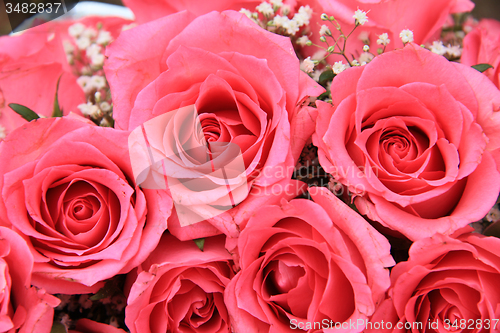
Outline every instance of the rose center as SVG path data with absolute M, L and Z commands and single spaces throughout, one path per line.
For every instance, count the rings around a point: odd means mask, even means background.
M 214 142 L 219 140 L 221 133 L 221 128 L 218 118 L 213 114 L 201 114 L 199 118 L 200 120 L 201 126 L 206 142 Z
M 94 207 L 99 208 L 100 204 L 96 198 L 92 196 L 87 196 L 85 197 L 76 199 L 71 205 L 70 211 L 72 212 L 73 217 L 77 220 L 86 220 L 90 218 L 95 214 Z
M 282 261 L 274 262 L 270 263 L 269 272 L 268 276 L 266 280 L 268 286 L 271 294 L 273 295 L 286 293 L 295 288 L 298 284 L 299 279 L 304 276 L 305 272 L 304 268 L 300 266 L 296 266 L 288 265 Z

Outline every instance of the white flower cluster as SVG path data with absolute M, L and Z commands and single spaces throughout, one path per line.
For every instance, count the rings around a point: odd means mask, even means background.
M 300 66 L 301 70 L 307 73 L 312 73 L 314 70 L 315 64 L 311 59 L 311 57 L 308 57 L 302 61 Z
M 293 18 L 291 20 L 286 16 L 276 15 L 273 20 L 274 25 L 278 28 L 283 28 L 287 34 L 292 36 L 296 34 L 300 29 L 302 27 L 309 24 L 312 16 L 312 9 L 308 6 L 301 6 L 298 12 L 294 14 Z
M 66 53 L 68 62 L 72 64 L 75 58 L 75 49 L 74 45 L 76 45 L 77 49 L 84 52 L 89 61 L 87 62 L 92 66 L 98 68 L 102 68 L 105 58 L 102 49 L 112 41 L 112 37 L 109 31 L 101 30 L 98 31 L 91 27 L 87 27 L 81 23 L 75 23 L 68 28 L 68 34 L 73 38 L 73 42 L 65 40 L 63 45 Z
M 106 79 L 102 76 L 96 75 L 92 76 L 88 76 L 85 75 L 81 76 L 77 79 L 77 83 L 81 86 L 86 95 L 87 95 L 95 91 L 100 90 L 106 87 L 107 85 Z

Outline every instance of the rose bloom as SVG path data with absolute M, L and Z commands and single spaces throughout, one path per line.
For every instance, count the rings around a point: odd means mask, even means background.
M 39 119 L 22 126 L 8 136 L 0 147 L 0 155 L 3 161 L 0 167 L 0 191 L 2 198 L 0 206 L 0 214 L 3 224 L 10 225 L 26 239 L 34 257 L 32 284 L 44 288 L 51 293 L 75 294 L 95 292 L 103 285 L 102 281 L 118 274 L 126 273 L 143 261 L 155 247 L 167 226 L 166 221 L 170 214 L 172 205 L 171 198 L 161 193 L 142 190 L 134 184 L 127 148 L 127 132 L 91 125 L 79 116 L 75 119 L 66 118 Z
M 489 64 L 493 66 L 493 68 L 488 69 L 483 73 L 498 87 L 500 87 L 500 22 L 492 19 L 482 19 L 479 23 L 471 32 L 466 35 L 463 41 L 463 50 L 461 59 L 461 63 L 470 66 L 481 64 Z
M 499 192 L 500 178 L 490 151 L 486 150 L 488 139 L 477 121 L 492 112 L 489 98 L 492 94 L 498 99 L 498 90 L 492 92 L 486 84 L 488 80 L 480 73 L 464 65 L 453 63 L 414 44 L 410 44 L 403 49 L 378 56 L 366 66 L 350 68 L 336 77 L 332 83 L 333 104 L 318 103 L 319 115 L 313 141 L 318 148 L 319 159 L 322 166 L 352 192 L 356 198 L 355 203 L 361 213 L 389 228 L 397 231 L 412 240 L 430 236 L 437 232 L 449 234 L 473 221 L 481 219 L 495 202 Z M 490 144 L 497 139 L 491 136 Z
M 59 36 L 55 34 L 35 33 L 30 31 L 18 36 L 6 36 L 0 37 L 0 142 L 11 132 L 16 128 L 26 123 L 24 119 L 10 108 L 8 104 L 12 103 L 24 105 L 39 114 L 50 117 L 53 111 L 55 98 L 57 93 L 60 107 L 66 115 L 71 111 L 79 113 L 77 106 L 85 101 L 84 93 L 69 70 L 62 42 Z
M 298 199 L 287 202 L 282 202 L 282 206 L 265 206 L 258 210 L 241 233 L 238 243 L 241 270 L 226 287 L 225 298 L 234 332 L 292 332 L 297 328 L 311 332 L 334 328 L 335 323 L 363 322 L 372 315 L 378 303 L 382 301 L 389 284 L 389 273 L 386 268 L 395 264 L 390 254 L 388 241 L 356 213 L 325 188 L 315 187 L 309 189 L 313 201 Z M 365 325 L 357 325 L 353 332 L 362 332 Z
M 208 154 L 213 155 L 213 163 L 223 166 L 230 163 L 232 156 L 229 148 L 237 146 L 244 164 L 239 175 L 247 181 L 247 185 L 239 186 L 238 199 L 233 205 L 255 199 L 257 195 L 247 196 L 253 187 L 268 187 L 290 178 L 296 161 L 306 140 L 315 128 L 309 112 L 312 108 L 301 106 L 308 95 L 317 95 L 325 90 L 299 69 L 299 63 L 289 39 L 266 31 L 258 27 L 243 14 L 231 11 L 221 13 L 213 12 L 194 19 L 187 11 L 171 15 L 124 32 L 107 50 L 106 75 L 110 83 L 114 105 L 113 114 L 117 128 L 132 130 L 143 124 L 142 134 L 148 121 L 156 126 L 155 137 L 148 138 L 152 151 L 163 155 L 168 164 L 164 174 L 172 178 L 197 179 L 201 168 L 210 169 L 212 160 L 205 160 Z M 238 233 L 236 214 L 239 210 L 239 206 L 209 220 L 180 228 L 168 228 L 180 239 L 207 237 L 222 232 L 235 238 Z M 186 187 L 182 193 L 187 205 L 208 207 L 232 205 L 227 201 L 223 202 L 219 200 L 227 190 L 223 180 L 206 177 L 202 191 Z M 196 156 L 196 149 L 186 149 L 193 140 L 205 141 L 217 149 Z M 197 115 L 186 117 L 177 109 L 194 106 Z M 199 122 L 202 134 L 188 121 L 195 118 Z M 147 49 L 148 52 L 138 53 L 136 49 Z M 292 191 L 291 198 L 299 194 Z M 277 198 L 285 194 L 283 190 Z
M 33 265 L 33 256 L 30 252 L 29 248 L 24 239 L 19 235 L 13 231 L 5 227 L 0 227 L 0 293 L 1 297 L 0 304 L 0 332 L 34 332 L 49 333 L 51 330 L 54 312 L 53 308 L 59 304 L 59 299 L 45 293 L 46 292 L 31 286 L 30 282 Z
M 464 233 L 465 227 L 453 237 L 438 234 L 415 242 L 410 249 L 409 261 L 398 263 L 391 272 L 391 288 L 388 293 L 389 297 L 381 305 L 371 320 L 375 323 L 384 321 L 386 330 L 374 329 L 366 332 L 449 332 L 498 332 L 500 328 L 498 320 L 500 316 L 500 293 L 498 282 L 500 275 L 500 239 L 493 237 L 486 237 L 478 234 Z M 416 323 L 423 323 L 420 328 Z
M 147 260 L 127 277 L 127 285 L 132 283 L 125 310 L 125 322 L 131 333 L 154 332 L 231 332 L 229 319 L 223 297 L 224 289 L 233 275 L 231 267 L 230 256 L 224 247 L 224 236 L 206 238 L 202 252 L 193 241 L 180 241 L 170 235 L 165 235 L 156 249 Z

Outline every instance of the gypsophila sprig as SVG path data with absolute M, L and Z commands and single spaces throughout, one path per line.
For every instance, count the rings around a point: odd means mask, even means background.
M 336 61 L 332 67 L 332 71 L 333 69 L 334 74 L 339 74 L 348 68 L 347 67 L 342 61 Z
M 297 44 L 301 46 L 305 46 L 312 45 L 312 43 L 309 39 L 308 36 L 300 36 L 296 41 Z
M 413 42 L 414 38 L 413 33 L 412 31 L 408 29 L 405 29 L 401 31 L 399 36 L 404 44 L 406 44 L 412 42 Z
M 368 22 L 367 12 L 357 9 L 354 14 L 353 17 L 355 20 L 355 24 L 358 25 L 363 25 L 367 22 Z
M 459 45 L 451 45 L 449 44 L 446 48 L 446 52 L 448 56 L 452 59 L 457 59 L 461 57 L 462 51 Z
M 332 34 L 330 30 L 327 25 L 322 25 L 320 29 L 319 34 L 322 36 L 331 36 Z
M 307 73 L 312 73 L 314 70 L 315 65 L 314 61 L 311 60 L 311 57 L 307 57 L 307 58 L 303 60 L 300 67 L 302 68 L 300 69 Z
M 256 9 L 257 11 L 265 16 L 269 17 L 273 15 L 274 13 L 274 9 L 272 5 L 270 3 L 266 2 L 262 2 L 261 4 L 256 7 Z
M 387 33 L 382 33 L 382 34 L 378 36 L 377 43 L 379 45 L 387 46 L 390 42 L 390 40 Z
M 442 41 L 434 41 L 432 45 L 430 47 L 430 51 L 439 55 L 444 55 L 446 52 L 446 48 L 443 43 Z
M 86 26 L 79 22 L 68 27 L 68 35 L 72 38 L 69 40 L 63 40 L 63 46 L 68 62 L 71 66 L 75 75 L 78 77 L 77 82 L 85 93 L 87 102 L 78 106 L 79 110 L 86 116 L 99 125 L 103 123 L 103 118 L 106 125 L 113 124 L 112 115 L 112 106 L 109 86 L 105 78 L 103 69 L 105 49 L 108 44 L 112 42 L 112 37 L 110 32 L 102 29 L 102 24 L 97 23 L 95 27 Z M 124 26 L 125 31 L 128 28 Z

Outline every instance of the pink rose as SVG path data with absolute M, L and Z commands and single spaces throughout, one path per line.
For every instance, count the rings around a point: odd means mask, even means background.
M 4 227 L 0 227 L 0 293 L 1 297 L 0 306 L 0 332 L 32 332 L 49 333 L 51 330 L 54 311 L 53 308 L 59 304 L 59 299 L 45 293 L 45 291 L 32 287 L 30 282 L 33 263 L 33 256 L 23 238 L 13 231 Z
M 233 274 L 231 269 L 230 256 L 224 248 L 224 237 L 219 236 L 206 239 L 202 252 L 193 241 L 182 242 L 169 235 L 165 235 L 156 249 L 151 255 L 138 269 L 137 273 L 131 273 L 126 280 L 132 283 L 125 310 L 125 322 L 131 333 L 154 332 L 230 332 L 230 324 L 223 295 L 225 288 Z
M 464 65 L 453 63 L 414 44 L 410 44 L 403 49 L 378 56 L 366 66 L 349 69 L 334 78 L 332 86 L 333 104 L 318 103 L 319 115 L 313 141 L 319 149 L 318 153 L 321 165 L 338 180 L 348 187 L 355 196 L 355 204 L 362 213 L 413 240 L 430 236 L 437 232 L 449 234 L 473 221 L 481 219 L 496 201 L 500 187 L 500 177 L 493 159 L 487 148 L 487 139 L 478 121 L 491 112 L 491 101 L 484 98 L 494 93 L 485 86 L 485 92 L 480 90 L 485 80 L 482 74 Z
M 389 285 L 388 270 L 384 269 L 395 264 L 389 252 L 389 242 L 362 218 L 325 188 L 314 187 L 309 189 L 314 202 L 302 199 L 285 202 L 281 206 L 265 206 L 258 210 L 241 233 L 238 244 L 241 258 L 240 262 L 241 270 L 231 281 L 226 289 L 225 298 L 234 332 L 292 332 L 297 329 L 313 332 L 324 329 L 344 326 L 345 332 L 361 332 L 365 328 L 362 324 L 346 329 L 350 322 L 362 322 L 372 315 L 377 304 L 384 299 L 385 292 Z
M 78 119 L 60 118 L 42 119 L 26 124 L 9 135 L 0 147 L 0 153 L 3 161 L 0 167 L 0 192 L 2 196 L 0 207 L 0 215 L 4 223 L 10 225 L 26 239 L 34 256 L 32 284 L 45 288 L 48 292 L 72 294 L 96 292 L 102 285 L 101 281 L 128 272 L 144 260 L 156 246 L 166 226 L 166 220 L 170 215 L 172 204 L 171 199 L 162 193 L 140 189 L 134 182 L 127 147 L 127 132 L 91 125 Z
M 77 106 L 85 101 L 84 93 L 69 70 L 61 39 L 55 34 L 36 33 L 29 30 L 20 36 L 0 36 L 0 142 L 11 132 L 16 128 L 26 123 L 24 119 L 10 108 L 8 104 L 12 103 L 24 105 L 37 113 L 48 117 L 52 115 L 57 90 L 60 107 L 66 115 L 71 111 L 79 113 Z M 56 90 L 59 78 L 59 89 Z
M 149 148 L 164 157 L 165 175 L 174 179 L 196 179 L 197 175 L 205 176 L 201 191 L 181 183 L 181 196 L 172 195 L 176 204 L 182 202 L 191 207 L 236 207 L 208 221 L 198 223 L 192 228 L 186 227 L 175 235 L 181 239 L 206 237 L 222 232 L 235 238 L 239 231 L 233 217 L 238 203 L 248 201 L 252 186 L 262 188 L 272 186 L 291 177 L 295 163 L 306 140 L 313 131 L 313 120 L 309 113 L 311 108 L 301 106 L 308 95 L 315 95 L 324 91 L 320 86 L 299 69 L 299 63 L 289 39 L 268 32 L 258 27 L 244 15 L 233 11 L 215 12 L 194 19 L 186 12 L 174 14 L 124 32 L 107 50 L 108 61 L 105 65 L 106 75 L 110 83 L 114 105 L 113 114 L 117 128 L 136 130 L 142 139 L 144 156 L 151 156 Z M 241 167 L 234 169 L 239 171 L 226 177 L 212 177 L 206 173 L 226 166 L 237 156 L 242 159 Z M 220 199 L 234 183 L 239 192 L 231 199 Z M 132 158 L 134 163 L 148 162 L 147 157 L 143 159 Z M 149 50 L 144 53 L 137 53 L 137 48 Z M 179 111 L 186 108 L 192 111 L 185 114 Z M 233 148 L 237 148 L 240 153 L 233 155 Z M 197 208 L 196 213 L 205 217 Z M 150 131 L 151 124 L 156 129 Z
M 398 263 L 391 272 L 391 287 L 388 293 L 389 297 L 384 301 L 371 320 L 373 324 L 384 322 L 386 331 L 370 325 L 368 332 L 490 332 L 500 332 L 500 294 L 498 284 L 500 276 L 500 239 L 466 232 L 455 239 L 439 234 L 415 242 L 410 249 L 410 259 L 406 262 Z
M 475 29 L 466 35 L 463 41 L 463 50 L 461 59 L 461 63 L 470 66 L 486 63 L 494 66 L 483 73 L 498 87 L 500 87 L 500 22 L 492 19 L 482 19 Z
M 69 330 L 68 333 L 125 333 L 125 331 L 121 329 L 108 325 L 101 323 L 96 322 L 88 319 L 81 319 L 76 322 L 76 326 L 75 330 Z
M 310 25 L 312 33 L 310 40 L 322 44 L 319 40 L 319 27 L 327 22 L 320 20 L 321 13 L 325 13 L 329 16 L 333 16 L 341 26 L 343 33 L 348 35 L 355 26 L 354 12 L 358 9 L 367 12 L 368 21 L 357 28 L 348 40 L 345 51 L 349 60 L 354 56 L 357 60 L 363 52 L 363 45 L 368 44 L 375 55 L 378 48 L 384 48 L 376 42 L 381 34 L 387 33 L 390 42 L 386 47 L 387 51 L 396 48 L 401 48 L 403 44 L 399 36 L 400 32 L 404 29 L 412 30 L 415 43 L 419 44 L 428 43 L 438 39 L 442 27 L 450 14 L 471 11 L 474 7 L 474 3 L 469 0 L 423 0 L 419 1 L 407 0 L 315 0 L 318 4 L 315 15 Z M 336 40 L 340 34 L 333 25 L 327 24 Z M 317 49 L 305 47 L 305 51 L 309 56 Z M 345 59 L 334 56 L 329 56 L 329 62 Z
M 175 13 L 185 10 L 197 16 L 199 16 L 214 11 L 234 10 L 238 11 L 242 8 L 249 8 L 253 10 L 262 2 L 258 0 L 216 0 L 212 1 L 196 0 L 177 1 L 161 0 L 124 0 L 124 4 L 133 11 L 138 23 L 144 23 Z

